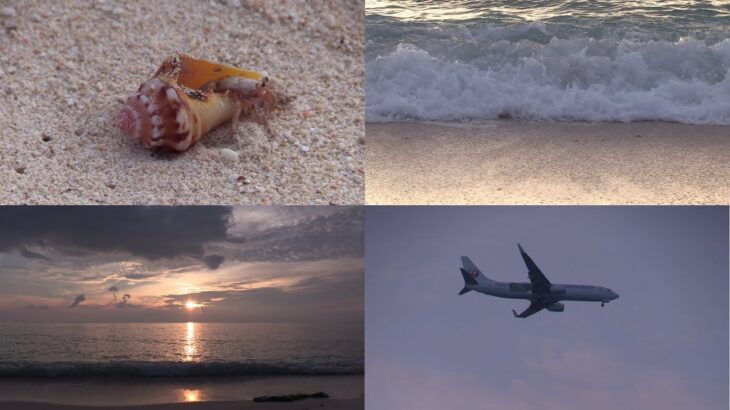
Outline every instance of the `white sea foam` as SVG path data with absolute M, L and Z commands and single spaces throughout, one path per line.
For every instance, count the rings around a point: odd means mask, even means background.
M 450 45 L 448 41 L 434 42 L 421 48 L 405 43 L 399 45 L 395 51 L 372 59 L 366 63 L 366 120 L 375 122 L 402 119 L 439 120 L 486 120 L 506 117 L 537 120 L 578 121 L 617 121 L 626 122 L 647 120 L 670 121 L 693 124 L 717 124 L 730 125 L 730 39 L 711 44 L 691 38 L 683 38 L 678 41 L 635 39 L 552 38 L 544 44 L 529 40 L 512 41 L 495 39 L 493 32 L 464 33 Z M 547 33 L 543 25 L 535 24 L 520 29 Z M 484 41 L 484 36 L 491 37 L 493 41 Z

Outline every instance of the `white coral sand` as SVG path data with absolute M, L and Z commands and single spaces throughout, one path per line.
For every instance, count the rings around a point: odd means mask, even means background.
M 364 101 L 362 64 L 364 15 L 362 1 L 301 1 L 98 1 L 70 0 L 55 2 L 9 0 L 5 2 L 0 21 L 0 204 L 351 204 L 363 202 Z M 161 61 L 176 51 L 244 68 L 263 70 L 296 98 L 288 110 L 270 119 L 275 138 L 269 138 L 262 126 L 249 122 L 240 123 L 233 138 L 228 124 L 203 137 L 200 143 L 182 155 L 155 155 L 115 127 L 115 118 L 124 100 L 155 72 Z M 222 160 L 223 148 L 238 154 L 239 161 Z

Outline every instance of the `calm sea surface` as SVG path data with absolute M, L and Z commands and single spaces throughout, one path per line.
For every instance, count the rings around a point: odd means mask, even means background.
M 357 374 L 363 372 L 363 327 L 361 323 L 329 325 L 246 323 L 87 324 L 7 324 L 0 324 L 0 377 L 82 377 L 93 376 L 116 377 L 214 377 L 225 376 Z
M 657 120 L 699 124 L 730 124 L 730 1 L 637 1 L 615 0 L 551 1 L 524 0 L 506 1 L 400 1 L 366 0 L 366 117 L 368 121 L 389 121 L 403 119 L 440 120 L 487 120 L 499 118 L 569 121 L 622 121 Z

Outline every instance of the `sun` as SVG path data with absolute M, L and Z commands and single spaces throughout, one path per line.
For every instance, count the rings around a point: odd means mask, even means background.
M 200 308 L 202 305 L 194 301 L 190 300 L 188 300 L 185 304 L 185 308 L 191 310 L 198 308 Z

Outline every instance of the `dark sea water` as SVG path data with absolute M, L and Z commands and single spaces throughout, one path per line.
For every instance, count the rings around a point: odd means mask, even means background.
M 366 0 L 366 120 L 387 121 L 402 119 L 437 120 L 487 120 L 506 117 L 535 120 L 579 121 L 624 121 L 658 120 L 697 124 L 730 124 L 730 1 L 636 1 L 614 0 L 554 1 L 520 0 L 508 1 L 394 1 Z
M 361 374 L 364 368 L 363 323 L 321 325 L 268 323 L 188 323 L 124 324 L 27 324 L 6 323 L 0 325 L 0 378 L 17 378 L 62 379 L 92 377 L 117 378 L 131 378 L 246 377 L 300 375 L 338 375 Z

